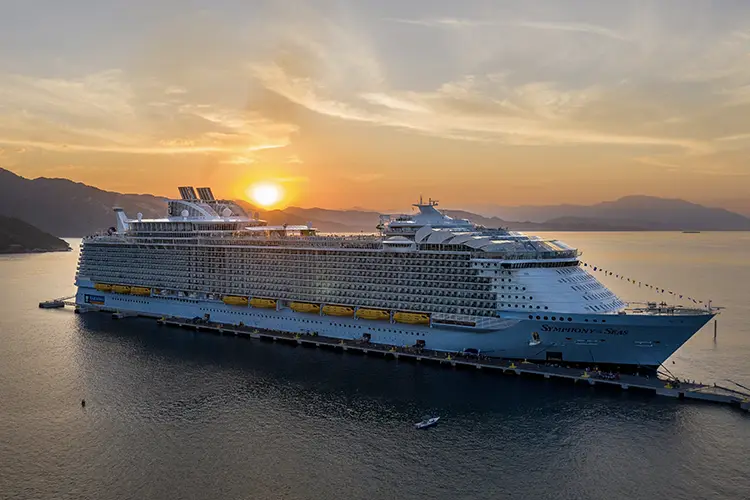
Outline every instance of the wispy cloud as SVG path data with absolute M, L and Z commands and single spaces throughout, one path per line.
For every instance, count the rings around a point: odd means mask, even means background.
M 521 27 L 534 29 L 554 31 L 572 32 L 600 36 L 617 40 L 626 41 L 629 38 L 621 34 L 614 30 L 604 27 L 589 24 L 581 23 L 548 22 L 532 21 L 518 21 L 510 24 Z
M 600 36 L 622 41 L 628 40 L 628 38 L 614 30 L 605 27 L 583 23 L 557 22 L 529 21 L 511 21 L 482 19 L 454 18 L 447 17 L 445 18 L 407 19 L 399 18 L 386 18 L 387 21 L 403 24 L 435 28 L 450 28 L 455 29 L 494 26 L 517 27 L 542 30 L 570 32 Z
M 165 100 L 154 102 L 150 93 L 142 95 L 143 83 L 130 77 L 121 70 L 110 70 L 73 79 L 36 78 L 20 75 L 0 75 L 0 108 L 4 110 L 0 126 L 0 144 L 42 149 L 59 152 L 88 152 L 162 155 L 214 153 L 232 155 L 239 152 L 248 153 L 289 145 L 289 135 L 297 129 L 294 125 L 273 122 L 251 111 L 230 108 L 214 103 L 191 102 L 188 90 L 162 83 Z M 160 86 L 158 82 L 150 81 L 149 87 Z
M 660 167 L 668 169 L 673 171 L 679 168 L 681 166 L 677 163 L 658 156 L 644 156 L 640 157 L 633 158 L 634 161 L 647 165 Z
M 452 139 L 491 141 L 512 145 L 551 145 L 584 144 L 638 145 L 676 148 L 698 152 L 710 151 L 708 143 L 688 138 L 610 133 L 585 127 L 571 118 L 580 107 L 601 103 L 597 89 L 585 89 L 579 92 L 563 91 L 548 83 L 537 82 L 514 87 L 497 88 L 497 82 L 489 78 L 479 79 L 473 77 L 442 85 L 438 90 L 429 92 L 413 92 L 368 93 L 344 102 L 323 94 L 309 80 L 289 78 L 276 66 L 256 67 L 256 75 L 268 88 L 294 102 L 316 112 L 338 118 L 372 123 L 376 125 L 400 128 Z M 498 95 L 489 95 L 484 92 L 493 87 Z
M 384 20 L 402 24 L 406 24 L 429 27 L 454 28 L 461 28 L 481 26 L 488 26 L 497 25 L 497 22 L 485 20 L 479 20 L 460 18 L 447 18 L 408 19 L 398 18 L 387 18 Z
M 384 178 L 384 175 L 381 173 L 369 172 L 371 173 L 363 173 L 352 175 L 348 175 L 344 177 L 351 182 L 360 183 L 369 183 Z

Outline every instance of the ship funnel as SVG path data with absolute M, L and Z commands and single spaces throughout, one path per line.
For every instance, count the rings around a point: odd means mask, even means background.
M 115 207 L 114 209 L 117 219 L 116 224 L 116 228 L 117 232 L 125 232 L 129 226 L 127 217 L 124 211 L 121 207 Z
M 202 201 L 215 201 L 215 198 L 211 190 L 211 188 L 205 187 L 199 187 L 198 189 L 197 187 L 198 195 Z

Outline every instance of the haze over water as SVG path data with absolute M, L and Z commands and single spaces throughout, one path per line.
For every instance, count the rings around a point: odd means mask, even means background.
M 3 285 L 0 324 L 0 498 L 166 498 L 320 498 L 520 498 L 601 498 L 745 499 L 750 497 L 750 478 L 746 464 L 750 449 L 750 417 L 728 407 L 674 401 L 638 393 L 614 392 L 558 382 L 507 377 L 200 334 L 155 326 L 151 319 L 112 320 L 105 314 L 74 315 L 69 311 L 37 309 L 38 301 L 72 293 L 77 253 L 0 256 L 0 279 Z M 718 321 L 717 341 L 710 323 L 668 361 L 666 367 L 680 377 L 729 385 L 725 378 L 750 386 L 750 290 L 749 233 L 561 233 L 558 237 L 584 250 L 583 261 L 634 279 L 726 307 Z M 663 299 L 627 282 L 596 275 L 624 299 Z M 410 426 L 427 412 L 443 416 L 441 425 L 419 433 Z

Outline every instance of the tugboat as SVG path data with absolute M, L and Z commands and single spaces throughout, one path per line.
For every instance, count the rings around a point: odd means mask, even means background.
M 431 417 L 425 416 L 422 421 L 413 425 L 417 429 L 423 429 L 431 427 L 437 424 L 440 418 L 441 417 Z

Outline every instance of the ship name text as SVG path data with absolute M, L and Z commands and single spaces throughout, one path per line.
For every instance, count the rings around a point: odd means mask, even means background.
M 608 328 L 601 329 L 581 327 L 565 327 L 543 324 L 540 329 L 544 332 L 575 333 L 582 334 L 594 334 L 617 335 L 628 335 L 629 331 L 624 329 Z

